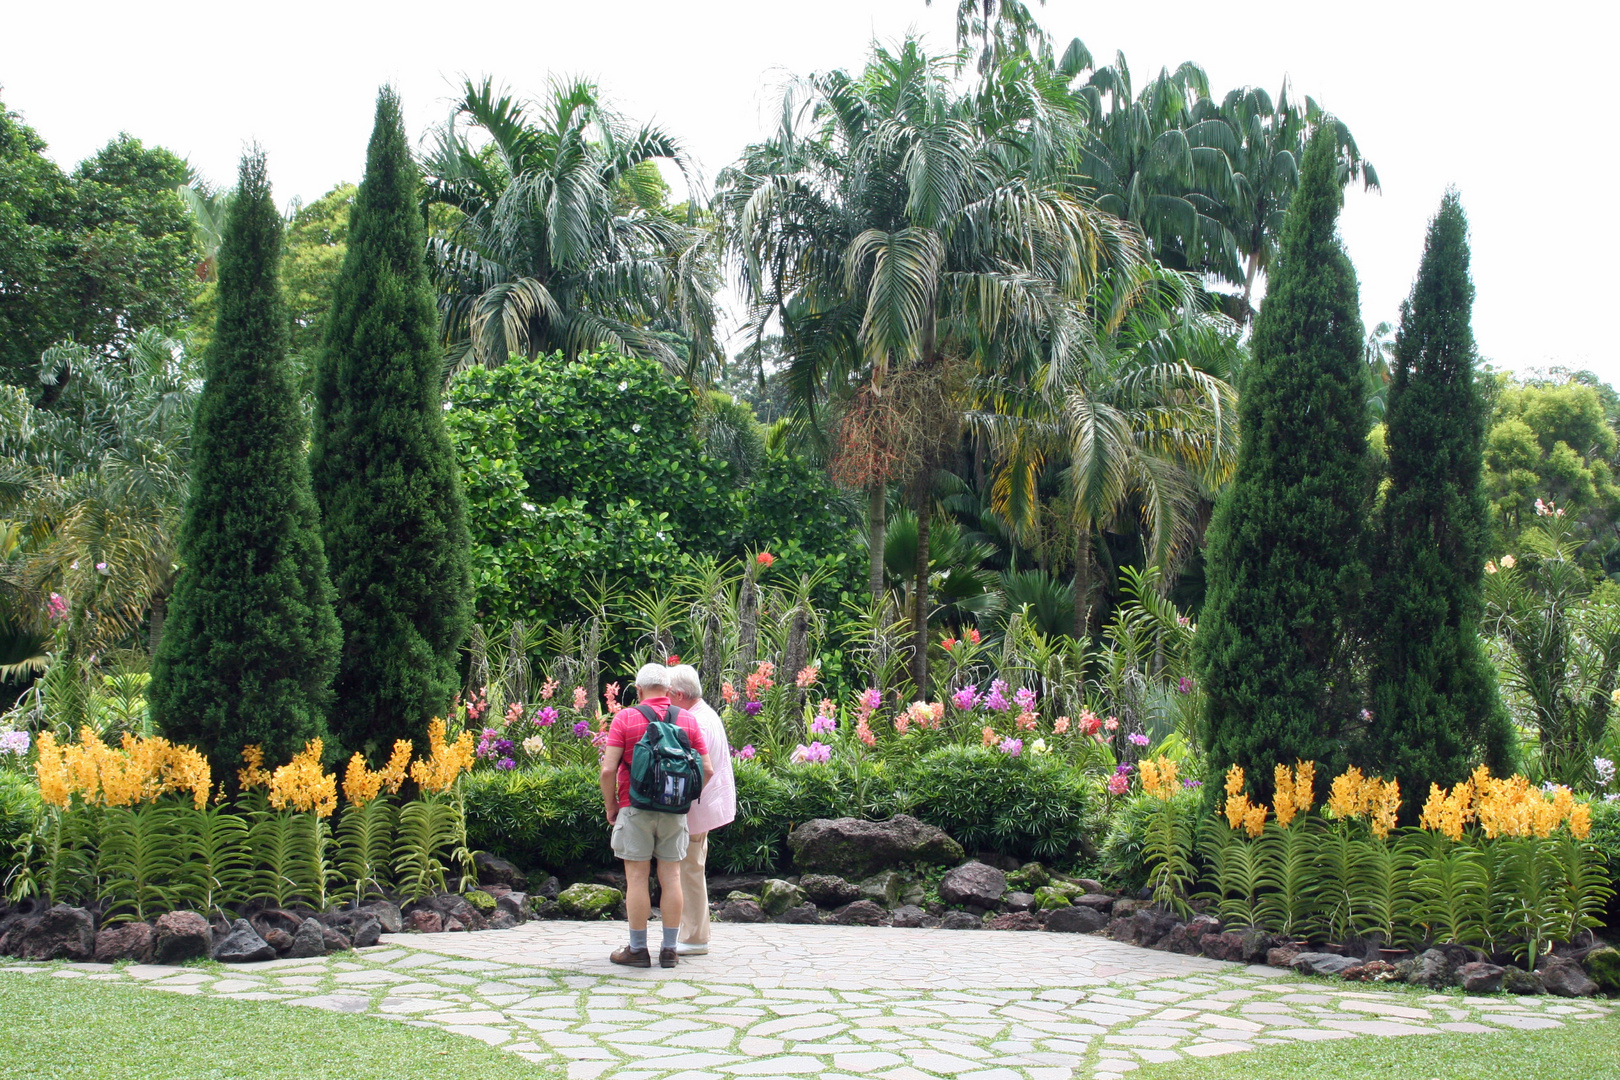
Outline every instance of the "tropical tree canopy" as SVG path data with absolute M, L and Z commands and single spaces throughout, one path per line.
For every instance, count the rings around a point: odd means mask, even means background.
M 695 192 L 698 181 L 682 143 L 656 125 L 634 126 L 607 107 L 590 81 L 556 82 L 541 101 L 523 101 L 485 82 L 468 82 L 448 121 L 437 131 L 424 160 L 426 201 L 458 211 L 451 225 L 429 240 L 429 261 L 440 303 L 448 362 L 453 367 L 503 364 L 509 356 L 559 352 L 570 359 L 599 346 L 656 359 L 689 375 L 706 370 L 715 358 L 712 259 L 705 257 L 704 232 L 669 210 L 657 162 L 666 161 L 679 168 Z M 685 358 L 659 331 L 678 333 L 687 346 Z

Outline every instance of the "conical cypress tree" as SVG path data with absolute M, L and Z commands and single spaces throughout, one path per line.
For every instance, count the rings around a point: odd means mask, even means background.
M 1402 309 L 1386 416 L 1389 480 L 1372 547 L 1373 582 L 1368 618 L 1372 713 L 1358 756 L 1384 773 L 1398 776 L 1409 808 L 1422 802 L 1432 781 L 1449 787 L 1462 779 L 1482 756 L 1501 769 L 1511 756 L 1512 735 L 1478 631 L 1483 606 L 1481 587 L 1491 528 L 1481 474 L 1486 411 L 1475 380 L 1467 221 L 1456 192 L 1448 192 L 1430 226 L 1418 278 Z
M 1354 706 L 1349 646 L 1357 620 L 1356 599 L 1365 574 L 1358 552 L 1368 479 L 1365 396 L 1356 277 L 1335 230 L 1342 197 L 1332 136 L 1319 129 L 1304 155 L 1299 186 L 1287 213 L 1278 261 L 1259 317 L 1240 389 L 1242 444 L 1234 480 L 1220 501 L 1208 535 L 1207 595 L 1197 638 L 1197 657 L 1207 700 L 1205 731 L 1210 767 L 1218 774 L 1234 763 L 1243 766 L 1256 793 L 1268 797 L 1273 765 L 1298 759 L 1330 762 L 1340 755 L 1338 738 Z
M 419 202 L 419 175 L 408 148 L 398 97 L 386 87 L 379 96 L 365 174 L 352 209 L 346 257 L 338 280 L 317 375 L 312 470 L 345 638 L 332 725 L 347 749 L 383 749 L 395 738 L 419 735 L 428 719 L 446 709 L 457 689 L 457 653 L 470 625 L 469 540 L 458 473 L 441 412 L 442 364 L 437 344 L 438 318 L 425 264 L 425 225 Z
M 305 425 L 286 356 L 288 328 L 278 275 L 283 223 L 272 201 L 262 152 L 246 155 L 218 257 L 218 317 L 194 420 L 193 475 L 178 547 L 182 566 L 153 666 L 149 701 L 154 722 L 168 737 L 204 748 L 220 771 L 236 767 L 242 745 L 260 743 L 270 761 L 287 759 L 308 739 L 323 734 L 341 640 L 304 447 Z

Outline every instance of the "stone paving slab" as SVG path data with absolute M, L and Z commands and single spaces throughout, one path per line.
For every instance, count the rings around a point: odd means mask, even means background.
M 811 988 L 827 990 L 1006 988 L 1123 985 L 1218 972 L 1231 966 L 1207 959 L 1146 950 L 1090 935 L 1025 932 L 948 931 L 897 928 L 756 924 L 718 924 L 710 955 L 686 958 L 678 969 L 633 970 L 610 964 L 607 956 L 625 940 L 624 923 L 535 921 L 509 931 L 386 936 L 383 942 L 475 960 L 662 981 L 691 977 L 745 983 L 756 988 Z
M 431 1027 L 479 1040 L 575 1080 L 743 1080 L 764 1076 L 838 1080 L 1120 1080 L 1149 1063 L 1244 1053 L 1257 1047 L 1303 1041 L 1553 1028 L 1612 1017 L 1609 1002 L 1388 990 L 1145 950 L 1086 935 L 761 925 L 717 925 L 709 956 L 687 958 L 675 970 L 617 968 L 605 958 L 624 939 L 625 924 L 545 922 L 476 934 L 394 935 L 373 948 L 317 960 L 194 967 L 14 963 L 0 968 L 0 978 L 49 973 L 55 977 L 122 981 L 171 993 L 268 1000 Z

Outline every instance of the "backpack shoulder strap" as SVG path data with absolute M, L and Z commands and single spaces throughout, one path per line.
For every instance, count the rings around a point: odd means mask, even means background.
M 664 718 L 660 717 L 654 708 L 645 704 L 638 704 L 634 708 L 645 717 L 649 724 L 653 723 L 662 722 Z

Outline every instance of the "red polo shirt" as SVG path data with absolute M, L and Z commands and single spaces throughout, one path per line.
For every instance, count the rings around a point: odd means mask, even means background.
M 623 752 L 618 766 L 617 785 L 618 805 L 622 808 L 629 807 L 630 764 L 634 749 L 646 731 L 648 720 L 636 707 L 624 708 L 614 716 L 607 733 L 606 745 L 620 747 Z M 691 745 L 699 754 L 708 754 L 699 723 L 691 713 L 683 709 L 675 709 L 675 722 L 687 735 Z M 642 700 L 640 704 L 649 706 L 666 721 L 672 705 L 667 695 Z

